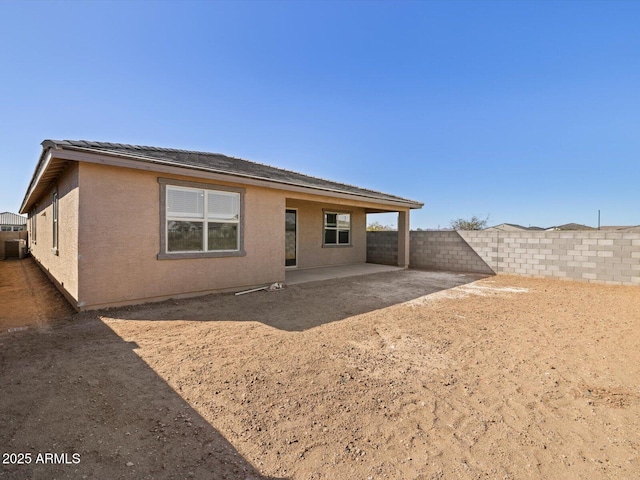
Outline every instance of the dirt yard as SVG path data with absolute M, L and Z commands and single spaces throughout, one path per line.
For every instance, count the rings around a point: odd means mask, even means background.
M 69 454 L 67 464 L 0 465 L 0 479 L 46 478 L 357 479 L 628 479 L 640 477 L 640 289 L 503 276 L 485 278 L 443 273 L 403 271 L 292 286 L 282 291 L 254 293 L 242 296 L 220 295 L 83 314 L 9 333 L 0 320 L 0 452 Z M 0 261 L 0 288 L 4 279 Z
M 71 315 L 74 311 L 33 260 L 26 259 L 24 260 L 0 260 L 0 332 L 4 331 L 23 328 L 27 326 L 46 328 L 55 320 Z

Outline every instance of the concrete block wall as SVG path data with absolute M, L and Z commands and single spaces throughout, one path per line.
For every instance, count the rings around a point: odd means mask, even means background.
M 490 274 L 495 273 L 485 261 L 457 232 L 449 231 L 412 231 L 410 235 L 410 267 L 436 270 L 457 271 Z
M 398 231 L 367 231 L 367 262 L 371 263 L 387 265 L 398 265 Z
M 410 266 L 416 268 L 498 274 L 504 273 L 527 276 L 559 278 L 620 285 L 640 285 L 640 232 L 573 231 L 569 232 L 512 232 L 478 231 L 438 232 L 421 231 L 411 233 L 411 245 Z M 371 246 L 368 250 L 367 261 L 375 263 L 385 259 L 384 254 L 397 247 L 397 236 L 393 237 L 394 232 L 368 232 L 367 239 Z
M 611 284 L 640 285 L 640 233 L 630 232 L 577 231 L 561 232 L 509 232 L 459 231 L 460 236 L 482 257 L 495 273 L 505 273 L 529 276 L 562 278 Z

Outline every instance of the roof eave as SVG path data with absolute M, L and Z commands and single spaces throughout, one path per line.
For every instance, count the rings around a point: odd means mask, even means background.
M 24 214 L 28 212 L 33 202 L 33 196 L 36 189 L 39 185 L 43 175 L 51 161 L 52 157 L 50 150 L 51 150 L 51 146 L 45 146 L 46 141 L 42 142 L 43 150 L 36 166 L 29 185 L 26 192 L 19 210 L 19 213 Z

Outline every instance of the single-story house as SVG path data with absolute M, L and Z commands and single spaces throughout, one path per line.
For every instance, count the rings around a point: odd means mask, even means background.
M 506 223 L 501 224 L 490 227 L 483 229 L 486 231 L 496 231 L 515 232 L 526 231 L 530 229 L 521 225 Z
M 636 225 L 638 226 L 603 226 L 599 227 L 599 230 L 609 232 L 640 232 L 640 225 Z
M 21 258 L 21 255 L 24 255 L 24 246 L 28 233 L 26 229 L 27 218 L 17 214 L 9 212 L 0 213 L 0 260 L 13 257 Z
M 14 213 L 8 212 L 2 212 L 0 215 L 0 231 L 6 232 L 9 231 L 22 231 L 26 230 L 27 218 L 23 216 Z
M 570 231 L 581 230 L 579 231 L 586 230 L 597 230 L 594 228 L 586 225 L 574 223 L 570 223 L 557 226 L 553 226 L 546 229 L 546 231 Z
M 44 140 L 43 149 L 21 207 L 21 212 L 28 214 L 29 248 L 32 255 L 78 311 L 250 288 L 284 281 L 286 269 L 366 263 L 366 214 L 397 211 L 399 235 L 398 250 L 399 266 L 408 267 L 410 210 L 421 208 L 422 203 L 393 195 L 322 179 L 220 154 L 99 142 Z

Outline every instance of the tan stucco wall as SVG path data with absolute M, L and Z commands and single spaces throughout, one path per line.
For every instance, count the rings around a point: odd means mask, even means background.
M 385 210 L 384 206 L 365 200 L 343 199 L 226 182 L 90 163 L 71 162 L 58 181 L 37 202 L 37 240 L 30 245 L 32 254 L 49 275 L 61 286 L 76 308 L 87 309 L 138 303 L 219 291 L 239 290 L 284 281 L 285 233 L 284 226 L 285 208 L 298 209 L 298 268 L 361 263 L 366 262 L 366 212 Z M 218 258 L 157 259 L 160 250 L 160 177 L 204 184 L 244 188 L 244 250 L 247 255 Z M 323 210 L 351 212 L 351 245 L 346 247 L 323 247 Z M 58 188 L 60 219 L 58 256 L 52 250 L 52 193 Z
M 332 203 L 319 203 L 287 198 L 286 207 L 292 209 L 297 209 L 298 231 L 298 251 L 297 256 L 298 268 L 309 268 L 321 266 L 341 265 L 366 262 L 366 214 L 364 208 Z M 351 246 L 323 247 L 324 221 L 323 210 L 351 213 Z
M 79 204 L 79 165 L 75 162 L 70 162 L 55 184 L 39 199 L 36 208 L 36 228 L 35 243 L 33 233 L 29 230 L 30 246 L 31 254 L 48 274 L 72 301 L 78 299 L 78 220 L 77 215 Z M 59 230 L 58 247 L 57 256 L 52 249 L 53 243 L 53 210 L 52 205 L 53 193 L 57 187 L 58 194 Z M 28 229 L 32 224 L 28 222 Z
M 245 186 L 244 221 L 244 248 L 247 256 L 237 257 L 158 260 L 160 221 L 160 188 L 157 177 L 170 178 L 209 184 L 234 186 L 234 183 L 206 182 L 197 178 L 181 177 L 86 163 L 81 163 L 80 168 L 81 198 L 80 221 L 81 232 L 79 273 L 80 277 L 80 309 L 97 308 L 108 305 L 132 303 L 231 289 L 237 290 L 284 280 L 284 221 L 285 199 L 282 192 L 258 187 Z

